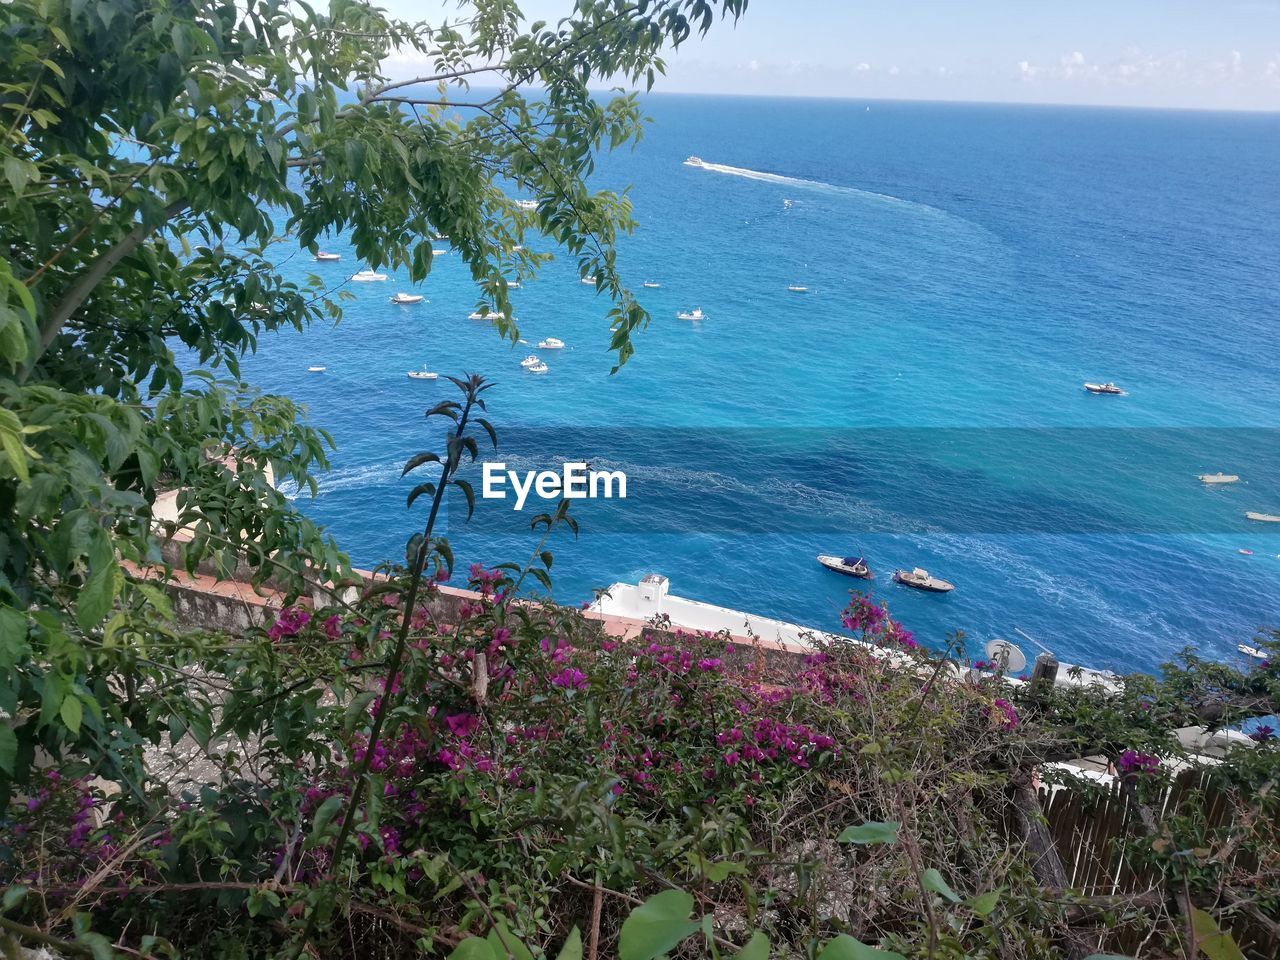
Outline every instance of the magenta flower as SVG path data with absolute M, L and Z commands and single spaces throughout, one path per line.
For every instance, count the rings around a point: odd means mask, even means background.
M 1132 782 L 1142 775 L 1154 774 L 1159 767 L 1159 759 L 1152 755 L 1130 749 L 1123 752 L 1116 762 L 1117 769 L 1127 781 Z
M 575 668 L 567 667 L 551 678 L 551 683 L 556 686 L 568 689 L 584 689 L 587 685 L 587 678 L 583 673 Z

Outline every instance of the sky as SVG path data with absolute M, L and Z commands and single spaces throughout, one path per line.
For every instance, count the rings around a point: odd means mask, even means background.
M 668 56 L 668 74 L 656 87 L 664 92 L 1047 103 L 1213 109 L 1280 110 L 1280 0 L 844 0 L 752 0 L 739 24 L 718 23 L 704 40 L 692 40 Z M 391 12 L 409 19 L 435 20 L 443 8 L 456 17 L 456 4 L 429 0 L 380 0 Z M 554 22 L 572 9 L 572 0 L 525 0 L 520 7 L 529 18 Z M 389 63 L 391 71 L 410 76 L 413 63 Z

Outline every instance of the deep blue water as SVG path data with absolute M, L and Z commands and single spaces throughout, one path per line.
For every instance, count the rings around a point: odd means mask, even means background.
M 599 184 L 630 189 L 640 230 L 622 244 L 620 264 L 654 316 L 632 362 L 611 378 L 605 299 L 578 283 L 573 258 L 563 257 L 513 295 L 525 337 L 567 340 L 542 378 L 518 367 L 530 347 L 504 345 L 485 324 L 468 320 L 477 290 L 456 256 L 442 256 L 420 290 L 431 302 L 402 309 L 386 301 L 405 281 L 347 286 L 356 296 L 341 325 L 267 339 L 245 369 L 250 381 L 297 397 L 341 445 L 318 497 L 295 502 L 334 533 L 359 565 L 397 556 L 420 515 L 406 513 L 398 465 L 428 442 L 421 412 L 453 388 L 404 377 L 422 362 L 441 372 L 477 370 L 499 383 L 489 394 L 492 419 L 519 450 L 568 455 L 574 445 L 632 475 L 626 503 L 584 510 L 581 540 L 556 539 L 555 597 L 576 603 L 596 588 L 656 570 L 670 576 L 673 593 L 827 627 L 854 583 L 818 568 L 814 554 L 863 552 L 880 575 L 874 590 L 917 635 L 934 644 L 958 627 L 975 643 L 1022 628 L 1069 661 L 1117 669 L 1150 668 L 1187 643 L 1226 659 L 1263 624 L 1280 624 L 1280 536 L 1242 518 L 1245 509 L 1280 514 L 1280 259 L 1280 116 L 973 105 L 652 96 L 646 106 L 655 123 L 638 149 L 605 159 Z M 448 530 L 461 563 L 526 559 L 535 541 L 510 527 L 510 504 L 480 503 L 493 522 Z M 923 566 L 959 585 L 947 596 L 918 594 L 888 582 L 895 566 Z M 346 276 L 360 267 L 343 238 L 332 240 L 340 265 L 291 260 L 285 273 Z M 1204 489 L 1194 477 L 1221 469 L 1244 478 L 1233 488 Z M 1088 396 L 1082 380 L 1116 380 L 1127 397 Z M 710 319 L 691 325 L 673 314 L 698 304 Z M 682 166 L 691 153 L 737 172 Z

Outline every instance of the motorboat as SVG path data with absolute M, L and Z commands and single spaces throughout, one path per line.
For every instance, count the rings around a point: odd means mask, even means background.
M 689 156 L 683 163 L 688 166 L 701 167 L 705 165 L 705 162 L 700 158 L 696 156 Z
M 438 379 L 438 373 L 426 369 L 425 364 L 422 369 L 408 372 L 407 377 L 411 379 L 422 380 L 434 380 Z
M 1221 472 L 1214 474 L 1209 474 L 1199 475 L 1198 479 L 1203 483 L 1212 485 L 1215 484 L 1229 484 L 1238 482 L 1240 478 L 1238 475 L 1230 475 Z
M 1241 643 L 1237 645 L 1237 650 L 1241 653 L 1259 660 L 1266 660 L 1270 657 L 1266 652 L 1252 646 Z
M 818 555 L 816 559 L 825 568 L 844 575 L 864 579 L 872 579 L 874 575 L 862 557 L 847 557 L 843 558 L 829 555 Z
M 423 295 L 409 294 L 398 292 L 390 298 L 390 303 L 405 305 L 416 304 L 422 302 L 424 298 Z
M 450 250 L 443 248 L 432 248 L 432 256 L 443 256 L 448 254 Z
M 501 312 L 489 311 L 477 311 L 470 313 L 468 319 L 473 320 L 495 322 L 501 320 L 505 316 Z M 512 317 L 513 322 L 518 318 Z
M 796 284 L 791 284 L 787 286 L 788 292 L 799 293 L 804 293 L 808 292 L 807 286 Z
M 705 315 L 699 306 L 690 311 L 684 312 L 677 312 L 676 318 L 680 320 L 695 321 L 699 321 L 705 319 Z
M 548 372 L 548 365 L 544 362 L 539 361 L 538 363 L 525 368 L 528 372 L 536 374 L 544 374 Z
M 536 210 L 538 207 L 538 201 L 530 199 L 522 199 L 517 201 L 519 208 L 523 210 Z
M 1245 513 L 1246 519 L 1257 522 L 1276 523 L 1280 523 L 1280 515 L 1274 515 L 1251 511 Z
M 369 270 L 364 270 L 358 272 L 351 277 L 351 280 L 355 282 L 379 282 L 388 280 L 388 275 Z
M 1100 384 L 1086 382 L 1083 386 L 1089 392 L 1095 394 L 1120 395 L 1125 395 L 1125 392 L 1112 382 L 1108 382 Z
M 316 254 L 314 258 L 315 261 L 326 262 L 341 261 L 341 255 L 339 254 L 320 251 Z
M 653 281 L 649 281 L 645 280 L 642 285 L 645 288 L 652 289 L 656 289 L 661 287 L 660 283 Z
M 516 280 L 508 281 L 508 289 L 521 289 L 522 285 L 520 281 Z
M 308 372 L 315 373 L 321 373 L 326 371 L 326 366 L 322 365 L 312 365 L 308 367 Z
M 597 282 L 595 275 L 585 276 L 580 279 L 580 284 L 587 285 L 596 286 Z
M 954 584 L 932 576 L 925 570 L 921 568 L 915 568 L 910 571 L 900 569 L 894 571 L 893 578 L 896 583 L 926 591 L 944 593 L 954 589 Z
M 537 346 L 539 349 L 550 350 L 565 349 L 565 342 L 555 337 L 549 337 L 538 342 Z
M 538 356 L 534 355 L 529 355 L 520 362 L 521 366 L 527 369 L 536 365 L 542 362 Z

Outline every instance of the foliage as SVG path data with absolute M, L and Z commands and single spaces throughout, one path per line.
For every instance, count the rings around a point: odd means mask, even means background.
M 597 99 L 588 88 L 603 79 L 650 85 L 663 68 L 662 50 L 710 27 L 714 10 L 736 19 L 746 1 L 662 0 L 651 3 L 579 2 L 559 24 L 528 23 L 509 0 L 479 0 L 436 25 L 403 23 L 360 0 L 334 0 L 326 12 L 281 0 L 228 4 L 194 0 L 15 0 L 0 6 L 0 165 L 9 189 L 0 200 L 0 666 L 0 710 L 17 721 L 0 744 L 0 800 L 28 784 L 39 754 L 86 756 L 98 773 L 138 791 L 137 747 L 179 720 L 133 696 L 173 666 L 136 646 L 135 617 L 164 601 L 135 571 L 162 558 L 158 533 L 184 528 L 192 534 L 168 541 L 167 565 L 225 574 L 244 561 L 259 584 L 273 577 L 297 595 L 312 581 L 348 581 L 351 571 L 337 545 L 287 504 L 269 478 L 306 489 L 326 466 L 331 439 L 285 397 L 260 395 L 240 380 L 239 361 L 263 336 L 341 317 L 342 283 L 285 281 L 277 266 L 344 230 L 368 264 L 404 266 L 416 282 L 431 272 L 433 236 L 447 233 L 512 342 L 518 337 L 507 294 L 510 282 L 533 274 L 559 247 L 600 280 L 619 364 L 632 353 L 631 335 L 648 320 L 615 271 L 614 241 L 633 225 L 626 196 L 587 187 L 597 152 L 638 140 L 643 121 L 634 95 Z M 381 65 L 394 52 L 428 65 L 423 77 L 392 81 Z M 499 86 L 493 95 L 471 94 L 470 78 Z M 513 190 L 538 198 L 534 212 L 518 206 Z M 190 359 L 222 374 L 189 370 Z

